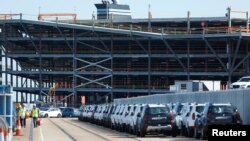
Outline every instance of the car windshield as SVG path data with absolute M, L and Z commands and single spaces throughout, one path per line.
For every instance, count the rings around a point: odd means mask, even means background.
M 197 106 L 196 108 L 196 112 L 200 113 L 204 110 L 204 106 Z
M 48 111 L 50 109 L 47 107 L 40 107 L 40 110 L 43 111 Z
M 150 114 L 154 114 L 152 115 L 157 114 L 165 114 L 169 112 L 169 110 L 165 107 L 150 107 L 148 110 L 149 115 Z
M 211 113 L 215 114 L 226 113 L 233 113 L 233 107 L 229 106 L 212 106 L 210 107 L 208 112 Z
M 242 78 L 238 81 L 241 82 L 250 82 L 250 78 Z

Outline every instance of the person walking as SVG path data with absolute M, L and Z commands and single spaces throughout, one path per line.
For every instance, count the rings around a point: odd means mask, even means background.
M 24 128 L 26 127 L 26 119 L 25 115 L 26 113 L 26 109 L 24 104 L 22 104 L 21 106 L 20 104 L 19 115 L 21 123 L 21 127 Z
M 37 120 L 39 116 L 39 110 L 34 103 L 32 111 L 33 124 L 35 129 L 37 126 Z

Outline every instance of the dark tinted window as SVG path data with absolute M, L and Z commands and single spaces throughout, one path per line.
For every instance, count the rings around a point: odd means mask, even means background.
M 211 113 L 216 113 L 214 114 L 219 113 L 217 114 L 222 113 L 233 113 L 233 107 L 229 106 L 210 106 L 208 112 Z
M 197 106 L 196 108 L 196 112 L 200 113 L 203 112 L 204 108 L 204 106 Z
M 241 82 L 250 82 L 250 78 L 242 78 L 238 81 Z
M 165 114 L 169 112 L 168 108 L 164 107 L 149 107 L 148 109 L 147 107 L 146 113 L 149 114 L 153 114 L 151 115 L 158 114 Z

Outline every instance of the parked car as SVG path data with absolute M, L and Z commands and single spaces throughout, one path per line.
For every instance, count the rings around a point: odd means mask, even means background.
M 215 104 L 207 103 L 204 108 L 203 112 L 202 113 L 197 115 L 197 117 L 195 121 L 195 130 L 194 135 L 195 133 L 195 138 L 199 138 L 206 139 L 207 137 L 207 129 L 208 125 L 221 124 L 221 125 L 236 124 L 242 124 L 241 116 L 240 115 L 237 109 L 233 105 L 229 103 L 225 104 Z
M 62 114 L 60 109 L 58 108 L 52 108 L 44 109 L 46 108 L 42 109 L 44 108 L 40 109 L 39 115 L 42 117 L 46 117 L 44 118 L 51 117 L 58 117 L 58 118 L 62 117 Z
M 178 127 L 178 133 L 181 133 L 183 127 L 183 123 L 182 121 L 184 112 L 187 112 L 185 111 L 184 110 L 185 105 L 188 105 L 188 103 L 184 103 L 176 102 L 178 103 L 174 103 L 174 105 L 172 111 L 171 111 L 175 118 L 177 127 Z
M 137 122 L 136 126 L 137 130 L 137 135 L 143 137 L 148 133 L 163 133 L 167 135 L 172 134 L 173 138 L 177 136 L 177 128 L 175 120 L 174 121 L 172 113 L 170 113 L 170 109 L 164 105 L 160 104 L 146 104 L 146 105 L 142 107 L 142 111 L 141 112 L 137 114 Z
M 145 105 L 139 104 L 135 104 L 130 111 L 128 119 L 128 127 L 129 125 L 128 129 L 129 127 L 128 132 L 129 132 L 133 134 L 136 134 L 137 130 L 136 132 L 136 126 L 137 114 L 141 112 L 142 111 L 142 107 Z
M 78 117 L 79 113 L 79 112 L 77 108 L 70 107 L 66 107 L 68 108 L 64 108 L 61 112 L 62 112 L 62 117 Z
M 232 83 L 230 86 L 231 89 L 239 89 L 250 88 L 250 76 L 246 76 L 241 78 L 236 82 Z
M 203 111 L 205 104 L 201 104 L 193 103 L 189 106 L 189 109 L 186 109 L 186 113 L 184 114 L 183 121 L 184 129 L 183 129 L 186 136 L 191 137 L 193 137 L 194 133 L 194 127 L 195 119 L 196 119 L 198 114 L 199 114 Z

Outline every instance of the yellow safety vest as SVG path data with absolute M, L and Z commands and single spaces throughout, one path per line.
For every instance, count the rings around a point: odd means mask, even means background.
M 19 116 L 23 116 L 24 114 L 24 108 L 20 108 L 19 112 Z
M 36 108 L 34 109 L 32 109 L 32 117 L 38 117 L 38 113 L 39 115 L 38 111 L 40 111 Z

